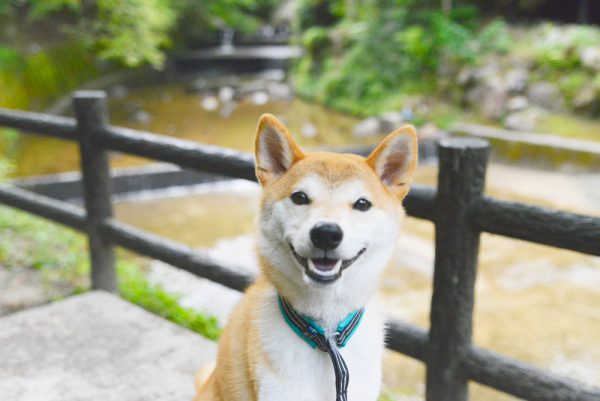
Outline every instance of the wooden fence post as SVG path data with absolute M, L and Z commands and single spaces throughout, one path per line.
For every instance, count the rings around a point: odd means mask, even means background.
M 436 202 L 437 216 L 435 222 L 435 257 L 428 354 L 427 361 L 426 401 L 468 401 L 468 379 L 462 370 L 462 361 L 471 346 L 472 334 L 472 319 L 474 300 L 474 292 L 480 232 L 471 224 L 469 217 L 469 206 L 483 195 L 486 168 L 490 146 L 485 140 L 466 138 L 452 138 L 441 140 L 438 149 L 439 158 L 438 191 Z
M 74 106 L 78 129 L 84 197 L 87 216 L 86 223 L 91 261 L 91 272 L 92 288 L 114 293 L 118 292 L 115 264 L 114 245 L 101 234 L 100 227 L 105 220 L 112 217 L 112 183 L 108 161 L 108 152 L 103 148 L 98 139 L 99 130 L 108 125 L 108 114 L 105 91 L 79 91 L 74 93 Z

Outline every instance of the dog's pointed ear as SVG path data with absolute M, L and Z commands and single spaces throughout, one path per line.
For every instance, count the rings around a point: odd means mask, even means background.
M 259 120 L 255 142 L 255 151 L 256 173 L 258 180 L 263 186 L 288 171 L 293 164 L 304 157 L 304 154 L 283 123 L 274 116 L 270 114 L 263 114 Z
M 417 165 L 418 155 L 417 134 L 415 128 L 410 125 L 406 125 L 389 134 L 367 158 L 367 162 L 380 178 L 384 185 L 401 200 L 405 197 L 408 192 L 414 171 Z

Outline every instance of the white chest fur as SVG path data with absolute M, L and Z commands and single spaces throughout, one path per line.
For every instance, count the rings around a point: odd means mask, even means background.
M 333 368 L 329 355 L 321 350 L 312 348 L 293 331 L 284 320 L 273 293 L 270 297 L 264 297 L 258 324 L 261 341 L 261 349 L 265 351 L 269 363 L 264 366 L 257 366 L 257 378 L 259 393 L 259 401 L 335 401 L 335 381 Z M 381 378 L 381 362 L 384 345 L 383 320 L 375 304 L 367 305 L 361 324 L 345 347 L 340 352 L 348 367 L 350 377 L 348 389 L 348 401 L 376 401 L 380 392 Z

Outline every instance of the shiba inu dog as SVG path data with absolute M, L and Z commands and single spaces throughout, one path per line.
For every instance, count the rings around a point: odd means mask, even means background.
M 232 314 L 221 338 L 215 366 L 203 369 L 197 377 L 198 401 L 375 401 L 380 396 L 381 362 L 384 346 L 384 320 L 374 296 L 383 272 L 392 257 L 404 212 L 401 202 L 408 192 L 417 161 L 417 137 L 414 127 L 405 126 L 389 134 L 367 158 L 354 155 L 323 152 L 304 153 L 283 124 L 272 115 L 263 115 L 259 121 L 255 145 L 256 173 L 263 190 L 259 220 L 258 251 L 261 273 Z

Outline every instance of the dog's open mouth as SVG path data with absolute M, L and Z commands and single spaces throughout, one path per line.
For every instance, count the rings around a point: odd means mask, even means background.
M 350 259 L 333 259 L 326 256 L 322 258 L 305 258 L 298 255 L 290 243 L 291 250 L 294 256 L 304 268 L 307 276 L 320 283 L 327 284 L 332 283 L 341 277 L 343 271 L 349 267 L 366 251 L 366 248 L 362 248 L 355 256 Z

